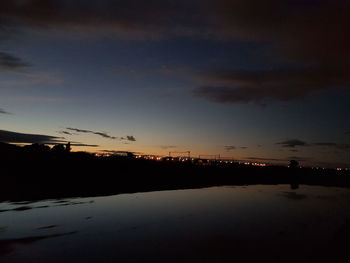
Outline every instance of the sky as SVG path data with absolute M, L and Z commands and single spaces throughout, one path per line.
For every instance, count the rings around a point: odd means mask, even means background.
M 244 160 L 286 163 L 291 159 L 299 160 L 303 165 L 334 167 L 350 167 L 350 16 L 350 0 L 290 0 L 286 1 L 274 0 L 180 0 L 176 1 L 164 0 L 2 0 L 0 4 L 0 141 L 11 143 L 45 143 L 50 144 L 71 142 L 74 150 L 98 152 L 129 151 L 140 153 L 166 155 L 170 152 L 191 151 L 191 155 L 219 155 Z

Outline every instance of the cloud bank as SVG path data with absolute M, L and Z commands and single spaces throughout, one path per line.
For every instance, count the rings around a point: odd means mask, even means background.
M 244 146 L 236 147 L 238 146 L 230 145 L 226 145 L 228 146 L 224 146 L 224 149 L 229 152 L 230 151 L 234 150 L 238 148 L 244 150 L 248 148 L 249 147 Z
M 227 151 L 231 151 L 236 149 L 236 146 L 230 145 L 226 146 L 224 146 L 224 149 Z
M 66 129 L 70 131 L 74 131 L 80 133 L 88 133 L 98 135 L 104 138 L 112 139 L 113 140 L 117 139 L 117 137 L 111 136 L 104 132 L 99 132 L 88 130 L 73 128 L 67 127 Z
M 57 144 L 65 144 L 69 142 L 65 139 L 66 138 L 47 135 L 37 134 L 33 134 L 21 133 L 3 130 L 0 130 L 0 142 L 9 143 L 26 143 L 35 144 L 33 143 L 42 144 L 46 144 L 50 145 Z M 77 142 L 72 142 L 71 145 L 74 146 L 98 147 L 98 145 L 94 145 L 84 144 Z
M 290 101 L 332 88 L 350 88 L 350 78 L 347 71 L 340 69 L 308 68 L 306 69 L 272 70 L 231 70 L 209 71 L 203 74 L 203 80 L 212 83 L 217 83 L 218 86 L 207 85 L 196 88 L 193 92 L 194 96 L 206 99 L 206 100 L 218 103 L 229 104 L 239 103 L 242 104 L 258 104 L 263 105 L 273 100 L 284 101 Z
M 89 130 L 76 128 L 67 127 L 67 128 L 65 129 L 69 131 L 61 131 L 59 132 L 68 135 L 76 135 L 70 132 L 72 131 L 78 133 L 87 133 L 97 135 L 102 137 L 105 138 L 113 140 L 127 141 L 134 142 L 136 141 L 136 138 L 134 136 L 130 135 L 128 135 L 124 137 L 120 137 L 112 136 L 105 132 L 101 132 Z
M 276 143 L 283 146 L 281 147 L 294 148 L 297 146 L 308 146 L 308 143 L 305 142 L 297 139 L 293 139 L 284 141 Z
M 306 147 L 322 147 L 326 148 L 339 150 L 346 151 L 350 150 L 350 144 L 343 143 L 327 142 L 317 142 L 313 143 L 307 142 L 297 139 L 290 139 L 292 140 L 288 140 L 276 143 L 277 144 L 287 148 Z
M 254 1 L 236 0 L 225 0 L 223 1 L 211 1 L 207 4 L 212 8 L 208 12 L 212 22 L 217 25 L 221 24 L 221 30 L 216 31 L 226 38 L 240 39 L 250 42 L 261 43 L 266 47 L 264 56 L 271 62 L 277 64 L 279 69 L 274 66 L 269 69 L 240 70 L 234 69 L 210 69 L 202 74 L 202 78 L 209 83 L 194 89 L 194 95 L 215 103 L 241 103 L 266 104 L 272 101 L 288 101 L 332 89 L 350 89 L 350 53 L 348 49 L 350 42 L 350 1 L 317 0 L 313 1 L 300 1 L 258 0 Z
M 8 53 L 2 52 L 0 50 L 0 69 L 10 70 L 14 70 L 29 66 L 28 65 L 27 63 L 26 63 L 21 59 Z
M 238 41 L 259 44 L 265 47 L 261 53 L 273 66 L 266 68 L 253 70 L 208 68 L 208 72 L 203 72 L 201 76 L 205 83 L 194 90 L 193 95 L 215 103 L 242 103 L 265 104 L 271 101 L 289 101 L 330 89 L 350 89 L 350 50 L 350 2 L 343 0 L 286 1 L 274 0 L 223 0 L 219 1 L 203 0 L 181 0 L 177 1 L 163 0 L 144 1 L 140 0 L 75 0 L 2 0 L 0 4 L 0 39 L 11 37 L 9 33 L 18 29 L 26 29 L 48 31 L 52 30 L 65 32 L 72 31 L 78 35 L 82 34 L 93 35 L 103 32 L 123 39 L 134 40 L 144 40 L 182 37 L 218 41 Z M 19 58 L 7 52 L 0 51 L 0 67 L 13 70 L 28 65 Z
M 30 134 L 14 132 L 4 130 L 0 130 L 0 140 L 1 142 L 10 143 L 34 143 L 43 144 L 60 143 L 64 143 L 66 142 L 63 137 L 59 137 L 46 135 L 36 134 Z
M 136 140 L 134 136 L 126 136 L 126 140 L 129 141 L 135 142 Z M 125 138 L 124 139 L 125 141 Z
M 1 108 L 0 109 L 0 114 L 11 114 L 5 110 Z

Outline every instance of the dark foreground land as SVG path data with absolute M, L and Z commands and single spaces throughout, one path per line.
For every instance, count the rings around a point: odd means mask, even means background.
M 142 159 L 137 159 L 132 156 L 120 156 L 98 157 L 91 154 L 79 152 L 70 152 L 63 147 L 54 149 L 41 145 L 22 147 L 0 143 L 1 178 L 0 201 L 11 201 L 34 200 L 54 198 L 94 196 L 147 191 L 194 188 L 224 185 L 277 184 L 291 184 L 292 188 L 301 184 L 344 187 L 350 187 L 350 175 L 348 171 L 337 171 L 332 169 L 318 170 L 307 168 L 296 168 L 292 169 L 280 166 L 259 167 L 243 165 L 236 163 L 216 163 L 206 164 L 194 162 L 157 161 Z

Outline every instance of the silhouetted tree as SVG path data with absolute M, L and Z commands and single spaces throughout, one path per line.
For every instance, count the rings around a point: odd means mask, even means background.
M 50 147 L 44 144 L 41 144 L 35 143 L 33 144 L 24 146 L 24 149 L 27 151 L 34 153 L 46 153 L 50 151 Z
M 62 144 L 58 144 L 56 145 L 52 148 L 52 152 L 57 154 L 61 154 L 65 152 L 65 146 Z
M 296 168 L 300 167 L 299 166 L 299 162 L 295 160 L 290 160 L 289 167 L 291 170 L 291 174 L 290 172 L 291 178 L 291 186 L 290 184 L 291 189 L 298 189 L 299 187 L 299 182 L 300 180 L 298 172 Z
M 290 160 L 289 167 L 290 168 L 298 168 L 299 166 L 299 162 L 295 160 Z
M 68 142 L 65 147 L 65 149 L 66 153 L 70 153 L 71 149 L 71 147 L 70 142 Z
M 130 158 L 134 158 L 135 157 L 133 153 L 129 152 L 127 152 L 127 157 Z

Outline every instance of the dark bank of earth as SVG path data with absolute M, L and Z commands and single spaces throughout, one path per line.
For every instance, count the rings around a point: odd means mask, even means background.
M 0 201 L 14 201 L 33 200 L 53 198 L 95 196 L 147 191 L 196 188 L 225 185 L 276 184 L 301 184 L 346 187 L 350 187 L 350 174 L 346 172 L 338 172 L 334 170 L 293 169 L 277 166 L 257 167 L 241 165 L 237 163 L 204 165 L 190 162 L 157 161 L 118 156 L 106 157 L 97 157 L 88 153 L 56 152 L 40 146 L 39 148 L 21 147 L 5 144 L 0 144 L 0 158 L 2 162 Z

